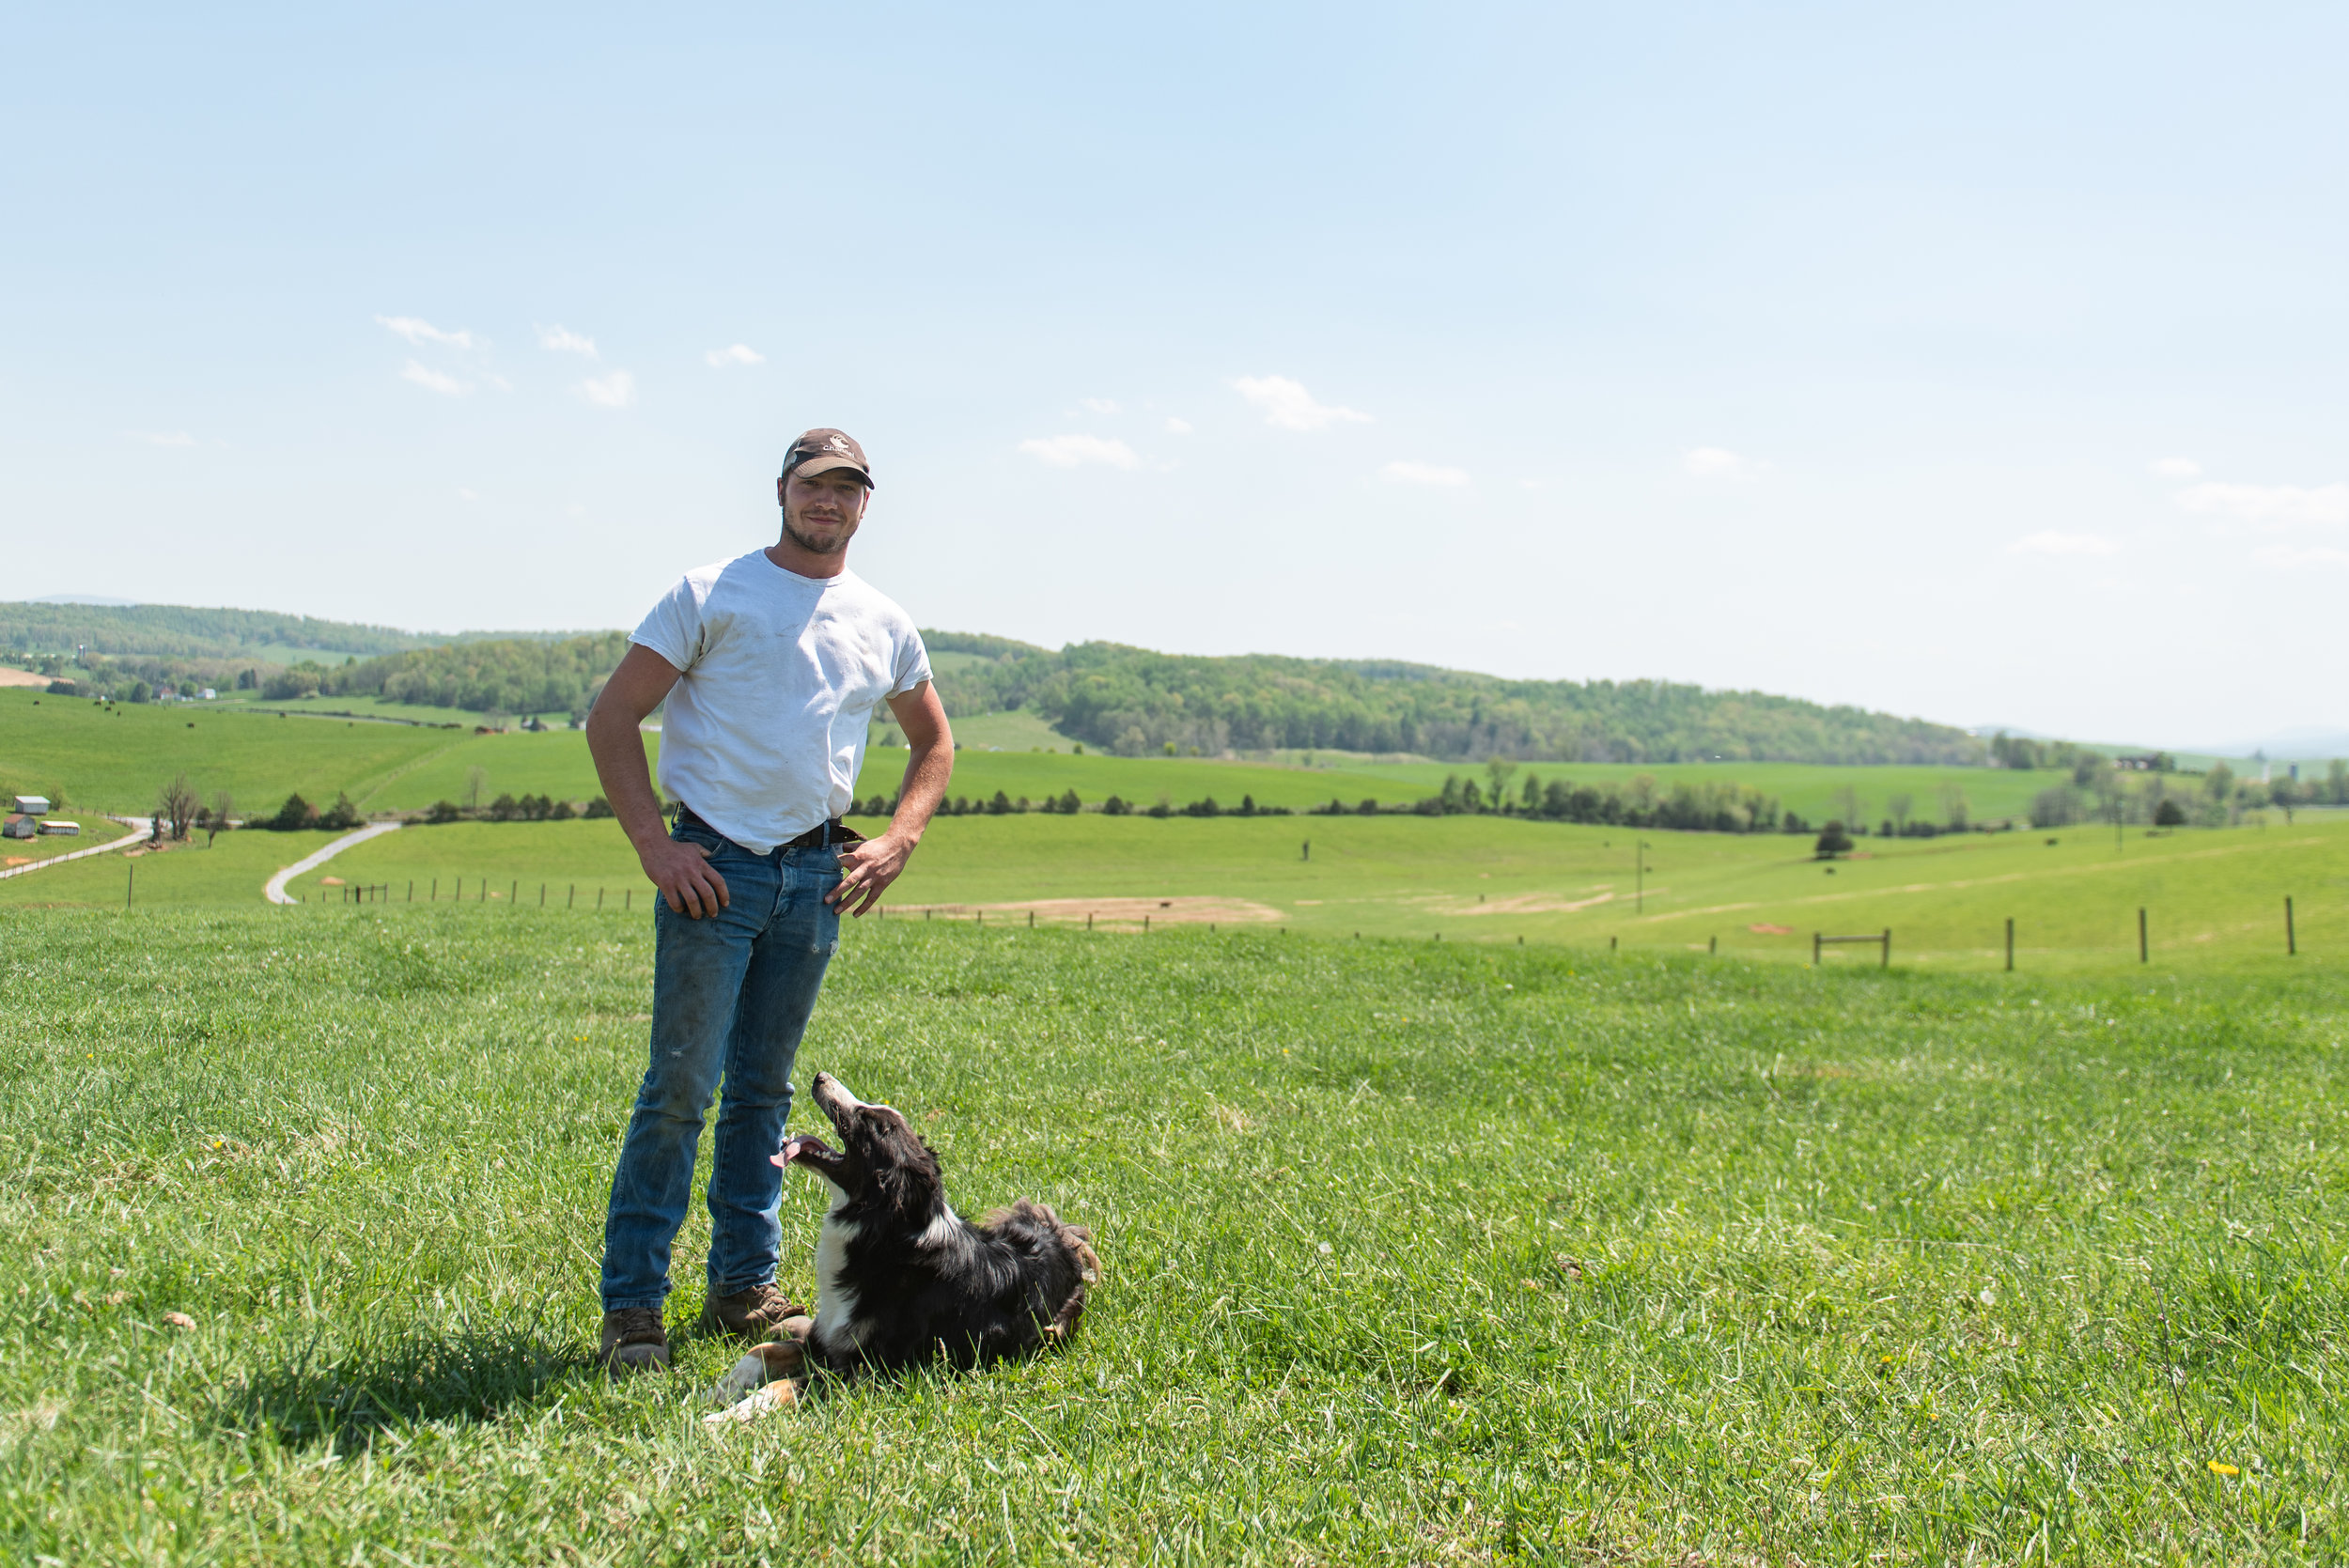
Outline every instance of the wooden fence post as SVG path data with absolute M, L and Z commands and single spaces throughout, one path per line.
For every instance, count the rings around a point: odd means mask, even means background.
M 2284 904 L 2288 955 L 2296 956 L 2296 933 L 2295 924 L 2293 898 L 2289 895 L 2285 895 Z

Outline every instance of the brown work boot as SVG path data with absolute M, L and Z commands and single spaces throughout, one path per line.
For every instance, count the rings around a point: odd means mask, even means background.
M 671 1357 L 661 1313 L 658 1308 L 635 1307 L 608 1312 L 603 1315 L 598 1362 L 615 1375 L 667 1368 Z
M 763 1339 L 786 1320 L 801 1314 L 805 1310 L 790 1301 L 773 1283 L 760 1283 L 727 1295 L 709 1295 L 698 1324 L 698 1330 L 705 1334 L 727 1334 L 752 1340 Z

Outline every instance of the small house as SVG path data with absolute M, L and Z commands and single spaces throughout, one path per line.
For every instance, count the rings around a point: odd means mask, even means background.
M 19 795 L 14 798 L 13 805 L 16 812 L 30 815 L 44 815 L 53 809 L 51 800 L 47 798 L 34 795 Z
M 4 823 L 0 823 L 0 837 L 11 839 L 28 839 L 36 836 L 39 830 L 39 820 L 27 813 L 12 813 L 7 816 Z
M 40 822 L 39 831 L 42 834 L 61 836 L 79 836 L 80 829 L 78 822 L 52 817 Z

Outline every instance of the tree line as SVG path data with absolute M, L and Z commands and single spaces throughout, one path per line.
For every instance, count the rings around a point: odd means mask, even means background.
M 926 630 L 932 650 L 973 654 L 981 660 L 939 682 L 949 717 L 1006 709 L 1033 708 L 1070 737 L 1118 754 L 1221 753 L 1235 750 L 1322 749 L 1468 758 L 1595 762 L 1774 761 L 1842 764 L 1980 764 L 1987 756 L 1983 742 L 1952 726 L 1751 691 L 1719 691 L 1661 681 L 1521 681 L 1400 661 L 1313 660 L 1261 655 L 1218 658 L 1164 654 L 1104 642 L 1073 644 L 1057 651 L 983 635 Z
M 2226 762 L 2217 762 L 2206 773 L 2159 772 L 2136 773 L 2084 762 L 2076 768 L 2072 781 L 2038 792 L 2029 812 L 2031 827 L 2044 829 L 2092 824 L 2168 828 L 2190 826 L 2220 827 L 2240 823 L 2248 814 L 2271 809 L 2282 810 L 2288 824 L 2297 810 L 2311 805 L 2349 806 L 2349 761 L 2332 759 L 2324 777 L 2302 780 L 2287 774 L 2263 780 L 2239 778 Z

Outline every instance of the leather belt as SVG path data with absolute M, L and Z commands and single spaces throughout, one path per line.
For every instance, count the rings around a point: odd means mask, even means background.
M 864 842 L 864 836 L 846 827 L 840 818 L 832 818 L 778 846 L 785 849 L 821 848 L 836 846 L 851 846 Z M 678 802 L 677 819 L 679 826 L 692 827 L 724 837 L 688 805 Z

